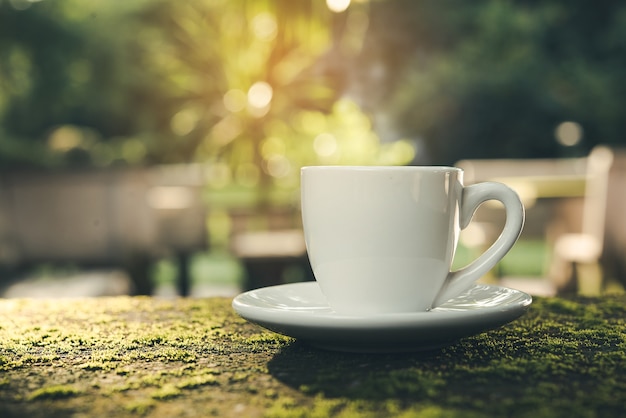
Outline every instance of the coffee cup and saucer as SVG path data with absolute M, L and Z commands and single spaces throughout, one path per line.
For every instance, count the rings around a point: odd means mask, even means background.
M 453 167 L 423 166 L 315 166 L 301 168 L 302 219 L 305 239 L 315 281 L 272 286 L 242 293 L 233 300 L 233 307 L 240 316 L 269 330 L 301 340 L 319 348 L 356 352 L 390 352 L 427 350 L 451 344 L 459 339 L 499 327 L 521 316 L 532 303 L 531 296 L 518 290 L 475 283 L 500 261 L 516 242 L 524 224 L 524 209 L 517 193 L 501 183 L 487 182 L 463 186 L 463 170 Z M 451 272 L 451 266 L 461 230 L 468 226 L 477 207 L 487 200 L 499 200 L 505 208 L 506 222 L 500 235 L 486 251 L 466 267 Z

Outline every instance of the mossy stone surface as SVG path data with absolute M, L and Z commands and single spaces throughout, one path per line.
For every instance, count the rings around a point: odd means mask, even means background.
M 126 297 L 76 300 L 0 300 L 0 417 L 94 417 L 107 416 L 186 417 L 231 416 L 262 417 L 381 417 L 613 417 L 626 416 L 626 295 L 587 299 L 536 299 L 526 315 L 502 328 L 465 339 L 449 347 L 425 353 L 393 354 L 355 354 L 321 351 L 245 322 L 232 310 L 229 299 L 163 299 Z

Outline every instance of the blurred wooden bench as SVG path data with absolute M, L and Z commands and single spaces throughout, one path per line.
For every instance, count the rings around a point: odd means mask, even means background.
M 64 263 L 87 267 L 122 267 L 129 273 L 137 294 L 150 294 L 154 288 L 149 276 L 151 262 L 162 257 L 178 257 L 180 271 L 178 285 L 179 294 L 187 294 L 189 290 L 188 258 L 191 253 L 208 247 L 206 224 L 206 209 L 201 196 L 205 180 L 204 166 L 198 165 L 172 165 L 137 169 L 126 168 L 61 171 L 29 171 L 0 173 L 0 263 L 7 272 L 40 263 Z
M 499 278 L 503 283 L 516 287 L 535 286 L 533 293 L 550 295 L 573 289 L 582 294 L 598 294 L 603 278 L 599 262 L 603 252 L 605 234 L 609 175 L 614 158 L 613 150 L 599 145 L 585 158 L 523 160 L 519 159 L 493 160 L 463 160 L 456 164 L 465 171 L 465 183 L 470 184 L 483 181 L 498 181 L 506 184 L 518 192 L 527 210 L 526 225 L 522 237 L 527 236 L 544 239 L 551 249 L 550 260 L 545 280 L 541 281 L 507 277 Z M 503 212 L 498 206 L 485 205 L 477 211 L 475 224 L 466 233 L 465 242 L 472 246 L 484 246 L 490 244 L 503 223 Z
M 248 290 L 273 285 L 297 281 L 304 281 L 315 280 L 312 271 L 308 258 L 302 228 L 255 231 L 242 232 L 234 236 L 231 245 L 232 253 L 240 259 L 244 267 L 246 275 L 243 285 L 243 290 Z
M 301 220 L 299 194 L 279 203 L 250 207 L 230 208 L 231 230 L 229 245 L 231 253 L 241 261 L 245 274 L 242 285 L 243 290 L 247 290 L 291 282 L 313 280 L 313 275 L 306 250 Z

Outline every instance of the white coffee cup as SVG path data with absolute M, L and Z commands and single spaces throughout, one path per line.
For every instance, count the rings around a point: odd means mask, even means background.
M 452 167 L 418 166 L 314 166 L 301 168 L 302 218 L 307 249 L 314 275 L 331 308 L 339 313 L 353 315 L 369 315 L 426 311 L 464 292 L 498 263 L 519 238 L 524 222 L 524 208 L 517 194 L 501 183 L 486 182 L 468 186 L 463 186 L 463 170 Z M 467 266 L 457 271 L 450 271 L 461 229 L 467 227 L 477 207 L 487 200 L 497 200 L 503 203 L 506 213 L 506 221 L 501 234 L 489 249 Z

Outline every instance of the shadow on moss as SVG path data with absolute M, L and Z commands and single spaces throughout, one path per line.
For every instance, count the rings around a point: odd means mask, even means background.
M 432 388 L 437 385 L 437 379 L 425 368 L 418 367 L 422 364 L 427 364 L 442 356 L 442 351 L 435 351 L 410 354 L 359 354 L 324 351 L 313 348 L 298 342 L 282 349 L 268 364 L 269 372 L 276 378 L 293 387 L 309 393 L 321 393 L 327 396 L 372 399 L 382 399 L 391 396 L 401 397 L 427 395 Z
M 455 344 L 436 351 L 410 354 L 356 354 L 321 351 L 297 342 L 281 349 L 268 364 L 269 371 L 275 378 L 305 394 L 379 403 L 395 400 L 401 405 L 439 406 L 450 411 L 463 411 L 502 416 L 580 416 L 582 410 L 606 416 L 619 416 L 625 412 L 626 382 L 621 373 L 626 371 L 626 329 L 622 326 L 626 314 L 626 306 L 622 297 L 617 304 L 608 299 L 601 305 L 589 300 L 566 301 L 538 300 L 525 316 L 505 327 L 462 340 Z

